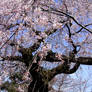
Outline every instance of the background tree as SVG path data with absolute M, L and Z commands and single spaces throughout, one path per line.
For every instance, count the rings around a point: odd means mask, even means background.
M 1 49 L 0 47 L 1 53 L 1 58 L 4 62 L 5 60 L 12 61 L 17 61 L 24 62 L 27 68 L 24 74 L 31 75 L 32 79 L 28 88 L 28 92 L 48 92 L 48 83 L 58 74 L 71 74 L 76 72 L 81 64 L 88 65 L 92 65 L 92 53 L 91 49 L 92 49 L 91 43 L 92 39 L 91 40 L 92 30 L 92 25 L 91 18 L 92 12 L 91 8 L 92 6 L 92 2 L 88 0 L 55 0 L 57 1 L 51 0 L 6 0 L 0 3 L 0 34 L 1 36 L 0 41 Z M 55 62 L 59 64 L 57 66 L 50 69 L 48 69 L 42 65 L 46 63 L 47 62 L 51 62 L 52 64 Z

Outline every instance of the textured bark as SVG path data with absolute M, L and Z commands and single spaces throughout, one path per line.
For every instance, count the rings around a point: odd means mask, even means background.
M 30 74 L 31 74 L 33 79 L 32 80 L 32 81 L 29 86 L 28 91 L 29 92 L 48 92 L 48 84 L 45 84 L 44 80 L 43 82 L 43 78 L 39 71 L 37 71 L 37 70 L 39 66 L 38 67 L 37 63 L 34 63 L 31 68 L 30 70 Z

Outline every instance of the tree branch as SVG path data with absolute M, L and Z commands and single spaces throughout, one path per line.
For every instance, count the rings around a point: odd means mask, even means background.
M 53 78 L 54 78 L 55 75 L 62 73 L 67 74 L 71 74 L 75 72 L 76 72 L 80 65 L 79 63 L 76 63 L 74 67 L 73 68 L 69 70 L 69 68 L 67 66 L 66 60 L 65 62 L 62 63 L 64 64 L 61 64 L 55 68 L 50 70 L 41 69 L 40 72 L 43 77 L 43 79 L 46 83 L 47 80 L 47 82 L 51 80 Z
M 73 35 L 74 35 L 82 31 L 83 28 L 80 28 L 77 32 L 70 34 Z M 85 27 L 92 25 L 92 23 L 85 25 Z
M 51 70 L 46 70 L 42 68 L 40 70 L 41 75 L 43 76 L 43 80 L 48 82 L 49 81 L 53 78 L 54 78 L 54 76 L 58 74 L 63 73 L 66 67 L 64 66 L 66 66 L 66 62 L 62 63 L 64 64 L 61 64 L 55 68 Z
M 70 61 L 75 63 L 75 64 L 73 68 L 72 69 L 68 69 L 67 64 L 67 62 L 65 61 L 63 62 L 65 63 L 61 64 L 55 68 L 51 70 L 47 70 L 43 69 L 41 71 L 42 76 L 43 76 L 45 81 L 48 80 L 49 81 L 56 75 L 61 73 L 70 74 L 71 74 L 77 71 L 80 65 L 80 64 L 91 65 L 92 65 L 92 58 L 90 57 L 78 57 L 80 58 L 76 58 L 73 60 Z M 63 60 L 64 60 L 70 59 L 68 57 L 64 57 Z
M 76 63 L 73 68 L 63 72 L 63 73 L 67 74 L 71 74 L 77 71 L 80 65 L 80 63 Z
M 80 58 L 75 58 L 75 61 L 71 61 L 73 62 L 77 62 L 81 64 L 88 65 L 92 65 L 92 57 L 78 57 Z
M 15 61 L 13 60 L 18 61 L 22 61 L 22 57 L 20 56 L 9 56 L 5 57 L 2 57 L 2 61 L 6 60 Z
M 55 53 L 51 51 L 49 51 L 48 54 L 44 59 L 45 61 L 54 62 L 59 62 L 63 60 L 67 62 L 69 61 L 70 62 L 76 63 L 76 62 L 81 64 L 88 65 L 92 65 L 92 57 L 81 57 L 75 58 L 74 55 L 70 55 L 69 57 L 65 55 L 60 55 L 61 59 L 57 57 L 56 58 L 56 53 Z M 72 54 L 73 54 L 73 53 L 72 52 Z
M 92 33 L 92 31 L 91 31 L 87 28 L 81 24 L 72 16 L 64 12 L 58 10 L 48 6 L 47 7 L 51 9 L 49 10 L 50 9 L 47 10 L 42 8 L 42 12 L 43 11 L 55 14 L 61 16 L 65 15 L 66 16 L 70 18 L 78 25 L 89 32 Z M 51 11 L 50 12 L 50 10 L 51 10 Z M 55 12 L 52 12 L 53 11 Z
M 0 47 L 0 51 L 8 42 L 8 40 L 9 42 L 11 38 L 15 35 L 18 30 L 18 28 L 17 28 L 14 33 L 10 36 L 10 38 L 6 40 L 6 42 Z

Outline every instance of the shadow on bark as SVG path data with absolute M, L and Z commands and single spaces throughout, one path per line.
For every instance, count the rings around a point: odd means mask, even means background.
M 31 68 L 30 71 L 31 76 L 32 75 L 33 80 L 30 84 L 28 88 L 28 92 L 48 92 L 48 84 L 45 84 L 43 80 L 41 79 L 43 79 L 41 75 L 37 70 L 38 69 L 38 65 L 35 63 L 34 63 Z

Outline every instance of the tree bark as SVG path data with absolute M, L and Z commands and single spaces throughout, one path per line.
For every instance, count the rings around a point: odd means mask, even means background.
M 30 74 L 31 74 L 33 79 L 28 88 L 28 92 L 48 92 L 48 84 L 45 84 L 44 80 L 43 82 L 43 78 L 39 71 L 36 70 L 38 70 L 38 66 L 37 63 L 34 63 L 31 68 L 30 70 Z

